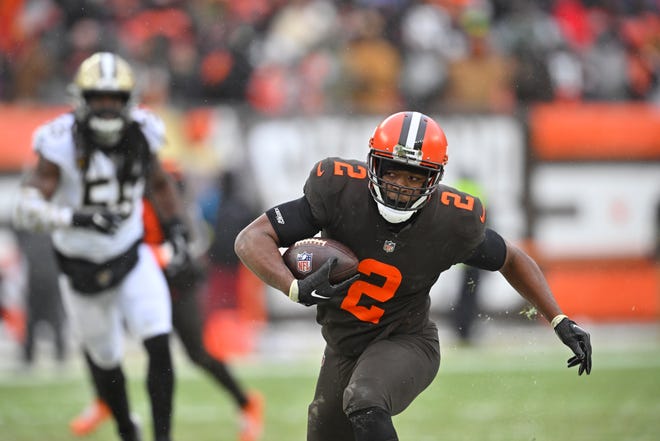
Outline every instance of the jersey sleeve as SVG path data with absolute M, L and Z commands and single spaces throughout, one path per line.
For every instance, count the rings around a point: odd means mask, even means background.
M 299 240 L 313 236 L 321 229 L 315 225 L 313 216 L 307 199 L 304 196 L 298 199 L 280 204 L 266 211 L 266 214 L 278 237 L 280 247 L 287 247 Z
M 475 249 L 483 242 L 486 228 L 486 208 L 478 197 L 456 190 L 451 190 L 460 197 L 452 202 L 457 213 L 455 228 L 455 232 L 458 236 L 459 241 L 464 244 L 463 250 L 458 257 L 458 262 L 462 262 L 474 254 Z
M 486 228 L 484 239 L 477 247 L 472 254 L 464 263 L 479 268 L 490 271 L 497 271 L 502 268 L 506 259 L 507 249 L 505 241 L 498 233 L 493 230 Z
M 133 110 L 131 115 L 134 121 L 138 123 L 147 141 L 151 153 L 156 154 L 164 145 L 166 141 L 165 134 L 165 125 L 161 118 L 149 110 L 141 108 L 138 108 Z

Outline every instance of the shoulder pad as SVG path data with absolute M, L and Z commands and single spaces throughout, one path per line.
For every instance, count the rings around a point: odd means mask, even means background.
M 165 126 L 161 118 L 149 110 L 142 108 L 134 108 L 131 112 L 132 119 L 139 125 L 141 130 L 146 138 L 152 153 L 158 152 L 163 146 L 165 142 Z
M 74 161 L 74 146 L 73 135 L 74 115 L 71 113 L 66 113 L 55 118 L 40 126 L 35 130 L 32 141 L 33 150 L 52 162 L 56 163 L 60 166 L 67 166 L 70 162 Z
M 356 179 L 367 179 L 367 169 L 366 164 L 355 160 L 349 160 L 336 157 L 330 157 L 316 163 L 310 174 L 310 178 L 320 178 L 329 179 L 333 177 L 340 177 Z
M 467 193 L 445 185 L 440 185 L 437 190 L 439 202 L 442 205 L 447 207 L 452 213 L 452 218 L 456 220 L 458 230 L 462 236 L 471 236 L 475 234 L 479 234 L 483 231 L 486 220 L 486 210 L 481 200 L 477 197 Z

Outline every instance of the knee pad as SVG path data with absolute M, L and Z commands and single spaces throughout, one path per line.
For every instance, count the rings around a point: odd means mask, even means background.
M 121 361 L 121 356 L 119 352 L 114 348 L 108 348 L 108 350 L 87 349 L 89 356 L 98 367 L 105 369 L 111 369 L 115 368 L 120 365 Z
M 353 381 L 345 388 L 343 395 L 343 410 L 347 415 L 364 409 L 373 408 L 380 408 L 389 411 L 389 403 L 382 393 L 383 388 L 376 378 L 363 377 Z
M 348 417 L 352 427 L 354 434 L 355 441 L 399 441 L 392 422 L 391 415 L 383 409 L 376 407 L 372 407 L 351 413 Z

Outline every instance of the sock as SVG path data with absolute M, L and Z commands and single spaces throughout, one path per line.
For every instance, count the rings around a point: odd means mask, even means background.
M 157 439 L 169 439 L 171 428 L 172 409 L 174 386 L 174 376 L 173 367 L 169 344 L 169 334 L 162 334 L 143 341 L 148 354 L 148 358 L 147 387 L 150 398 L 154 436 Z
M 130 417 L 130 409 L 126 390 L 125 379 L 121 366 L 109 369 L 105 369 L 98 366 L 92 359 L 86 351 L 85 358 L 89 368 L 95 388 L 99 396 L 108 406 L 111 410 L 117 424 L 117 428 L 120 434 L 128 434 L 134 432 L 134 427 Z

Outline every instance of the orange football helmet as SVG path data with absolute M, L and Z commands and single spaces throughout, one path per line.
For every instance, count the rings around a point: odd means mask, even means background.
M 369 188 L 381 214 L 388 222 L 397 223 L 409 219 L 415 211 L 424 206 L 442 178 L 448 158 L 446 137 L 441 127 L 431 118 L 419 112 L 407 111 L 390 115 L 378 125 L 369 141 L 368 165 L 369 177 Z M 425 181 L 421 188 L 413 188 L 384 182 L 382 178 L 385 171 L 393 169 L 406 169 L 425 176 Z M 411 199 L 410 194 L 416 195 Z

